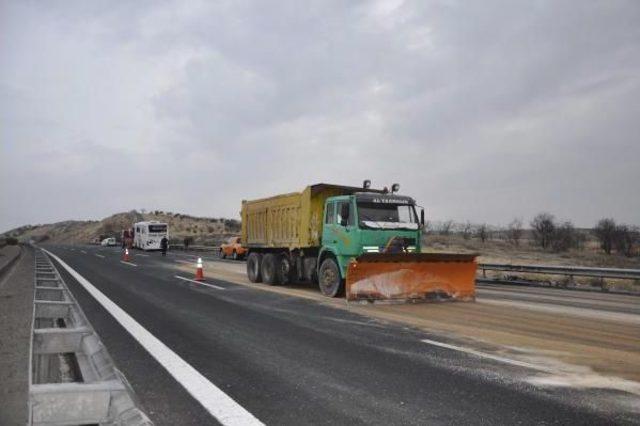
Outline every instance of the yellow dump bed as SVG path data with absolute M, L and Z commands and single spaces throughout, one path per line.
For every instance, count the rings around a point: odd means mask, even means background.
M 262 199 L 242 202 L 242 239 L 247 247 L 271 247 L 295 249 L 295 248 L 316 247 L 321 245 L 323 211 L 325 200 L 329 197 L 340 195 L 349 195 L 363 190 L 362 188 L 327 184 L 308 185 L 302 192 L 289 193 Z

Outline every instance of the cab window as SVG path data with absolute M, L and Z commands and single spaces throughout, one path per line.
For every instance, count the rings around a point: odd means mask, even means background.
M 332 202 L 327 204 L 326 208 L 325 219 L 325 223 L 327 224 L 331 224 L 335 223 L 335 203 Z
M 336 214 L 337 219 L 336 222 L 339 225 L 343 224 L 342 223 L 342 212 L 343 208 L 346 208 L 349 213 L 347 217 L 347 226 L 350 226 L 354 224 L 354 220 L 353 215 L 350 208 L 352 204 L 348 201 L 341 201 L 337 203 Z M 347 207 L 342 207 L 345 206 Z

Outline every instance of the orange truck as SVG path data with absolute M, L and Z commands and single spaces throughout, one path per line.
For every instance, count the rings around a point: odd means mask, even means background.
M 228 257 L 237 260 L 242 259 L 245 255 L 247 251 L 246 248 L 241 245 L 241 237 L 235 236 L 228 239 L 226 243 L 224 243 L 220 246 L 219 257 L 223 259 Z

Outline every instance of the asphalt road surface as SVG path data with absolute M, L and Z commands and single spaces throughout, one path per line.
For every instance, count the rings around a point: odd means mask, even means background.
M 175 277 L 187 275 L 177 269 L 189 256 L 162 256 L 158 253 L 133 252 L 130 263 L 122 263 L 120 249 L 94 246 L 51 246 L 44 246 L 77 272 L 206 378 L 259 420 L 267 424 L 590 424 L 634 423 L 638 412 L 633 398 L 625 411 L 611 405 L 611 401 L 628 397 L 619 392 L 534 385 L 527 379 L 542 373 L 527 366 L 457 350 L 442 336 L 399 324 L 378 320 L 311 300 L 263 291 L 221 280 L 208 279 L 205 286 Z M 156 424 L 216 424 L 217 420 L 193 397 L 59 263 L 55 264 L 117 365 L 130 382 L 145 411 Z M 518 295 L 520 302 L 532 297 L 552 297 L 535 291 Z M 610 307 L 616 312 L 632 315 L 637 307 L 616 308 Z M 506 297 L 505 290 L 491 288 L 480 292 L 492 291 L 497 298 Z M 585 300 L 572 307 L 580 309 L 592 301 Z

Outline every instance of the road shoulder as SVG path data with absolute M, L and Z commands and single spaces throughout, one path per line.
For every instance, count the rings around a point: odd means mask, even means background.
M 9 270 L 0 283 L 0 321 L 4 324 L 0 328 L 0 382 L 2 386 L 0 390 L 0 425 L 27 424 L 27 406 L 29 383 L 29 355 L 33 302 L 34 262 L 32 249 L 24 247 L 22 255 L 12 270 Z

